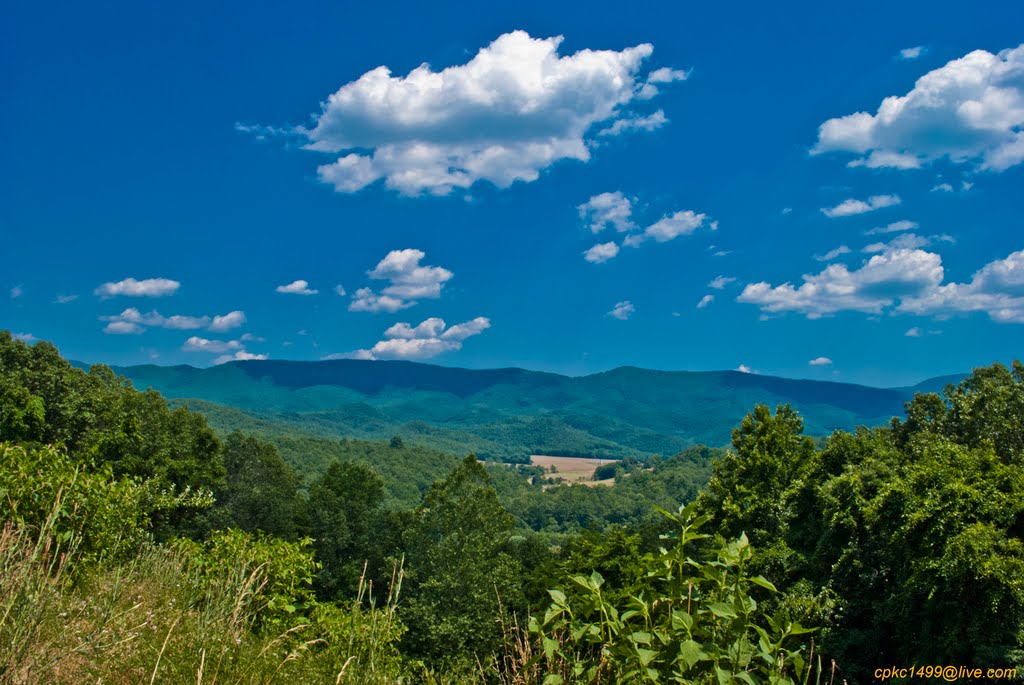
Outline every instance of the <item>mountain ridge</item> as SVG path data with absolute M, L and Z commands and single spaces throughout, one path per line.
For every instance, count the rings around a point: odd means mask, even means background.
M 511 367 L 496 369 L 468 369 L 405 361 L 335 360 L 316 361 L 246 360 L 209 367 L 140 365 L 112 368 L 141 388 L 152 387 L 175 401 L 197 400 L 237 409 L 276 425 L 326 437 L 388 438 L 395 435 L 433 447 L 456 452 L 474 452 L 484 458 L 523 462 L 532 454 L 645 458 L 655 454 L 673 454 L 695 444 L 728 445 L 732 429 L 756 403 L 791 403 L 804 417 L 807 434 L 821 435 L 862 425 L 881 425 L 899 413 L 918 387 L 932 387 L 950 377 L 938 377 L 907 388 L 881 388 L 841 382 L 793 379 L 734 371 L 664 371 L 627 366 L 578 377 Z M 232 423 L 225 418 L 220 428 L 228 430 Z

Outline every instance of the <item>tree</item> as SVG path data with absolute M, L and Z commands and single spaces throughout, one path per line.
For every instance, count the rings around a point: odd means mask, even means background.
M 767 405 L 758 404 L 732 432 L 733 452 L 716 462 L 710 482 L 699 498 L 701 511 L 713 516 L 719 533 L 732 540 L 745 532 L 757 547 L 765 546 L 765 541 L 782 535 L 792 514 L 786 507 L 788 491 L 799 487 L 801 478 L 811 466 L 815 456 L 813 439 L 803 435 L 803 419 L 787 404 L 780 404 L 773 415 Z
M 383 513 L 380 508 L 385 496 L 383 481 L 373 470 L 363 465 L 350 462 L 334 461 L 310 487 L 309 498 L 309 510 L 317 557 L 322 566 L 316 580 L 317 593 L 325 599 L 354 594 L 365 562 L 372 578 L 380 578 L 385 565 L 384 558 L 388 551 L 386 541 L 388 534 L 382 525 Z
M 497 647 L 501 636 L 498 620 L 502 613 L 522 608 L 521 566 L 513 552 L 525 539 L 515 535 L 514 520 L 501 505 L 483 466 L 471 455 L 445 479 L 434 484 L 427 493 L 404 537 L 412 587 L 405 608 L 404 621 L 409 628 L 403 642 L 411 653 L 435 662 L 471 658 L 475 654 L 484 657 Z
M 234 431 L 224 442 L 224 461 L 227 472 L 227 484 L 220 494 L 220 505 L 226 512 L 235 526 L 248 532 L 260 531 L 290 540 L 298 538 L 305 507 L 298 490 L 298 480 L 292 468 L 282 460 L 274 446 Z

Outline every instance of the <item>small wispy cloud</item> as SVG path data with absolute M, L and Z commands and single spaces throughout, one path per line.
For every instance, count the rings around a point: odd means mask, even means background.
M 736 281 L 735 277 L 719 275 L 710 281 L 707 285 L 712 289 L 721 290 L 731 283 Z
M 887 225 L 873 228 L 865 232 L 865 235 L 871 235 L 884 234 L 914 230 L 920 226 L 917 222 L 905 220 L 900 220 Z
M 815 255 L 814 258 L 819 261 L 830 261 L 842 255 L 851 253 L 851 249 L 845 245 L 841 245 L 821 255 Z
M 928 49 L 924 46 L 915 46 L 912 47 L 901 49 L 898 54 L 898 58 L 905 61 L 911 61 L 920 58 Z
M 607 313 L 607 315 L 620 320 L 626 320 L 630 318 L 635 311 L 635 306 L 629 301 L 627 300 L 616 303 L 612 310 Z
M 878 195 L 869 197 L 865 200 L 853 199 L 848 199 L 833 207 L 820 209 L 826 217 L 835 218 L 857 215 L 870 212 L 900 204 L 901 200 L 898 195 Z

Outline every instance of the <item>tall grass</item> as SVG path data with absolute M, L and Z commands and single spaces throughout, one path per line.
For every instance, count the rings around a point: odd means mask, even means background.
M 78 536 L 74 533 L 55 534 L 63 503 L 59 495 L 42 524 L 33 528 L 7 521 L 0 530 L 0 685 L 191 683 L 197 685 L 249 685 L 277 683 L 324 683 L 374 685 L 406 681 L 396 644 L 402 629 L 395 612 L 403 574 L 398 568 L 382 606 L 375 606 L 368 584 L 361 582 L 359 596 L 350 603 L 315 605 L 304 619 L 271 635 L 258 627 L 260 613 L 266 609 L 260 592 L 267 581 L 266 566 L 240 564 L 211 579 L 197 568 L 181 550 L 145 543 L 129 561 L 106 565 L 94 563 L 78 566 Z

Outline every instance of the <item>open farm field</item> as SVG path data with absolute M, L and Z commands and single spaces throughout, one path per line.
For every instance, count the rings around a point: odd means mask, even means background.
M 595 469 L 600 466 L 609 463 L 614 460 L 588 458 L 566 457 L 541 455 L 530 455 L 531 464 L 549 469 L 553 466 L 556 470 L 555 474 L 570 482 L 592 481 Z

